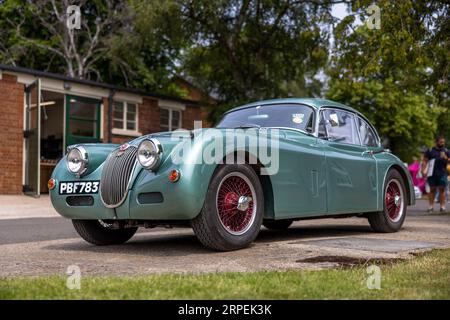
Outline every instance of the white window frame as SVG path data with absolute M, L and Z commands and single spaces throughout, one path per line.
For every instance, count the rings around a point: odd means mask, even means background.
M 139 127 L 139 104 L 135 102 L 130 102 L 118 100 L 114 100 L 112 106 L 113 110 L 112 115 L 113 115 L 112 122 L 112 134 L 120 135 L 135 136 L 140 136 L 141 134 L 138 129 Z M 136 113 L 136 117 L 135 121 L 136 123 L 135 130 L 131 130 L 127 129 L 127 121 L 126 116 L 127 114 L 128 104 L 132 104 L 136 106 L 135 113 Z M 116 118 L 114 118 L 114 104 L 116 103 L 122 103 L 123 107 L 123 110 L 122 119 Z M 116 120 L 120 120 L 124 123 L 122 128 L 114 128 L 114 121 Z
M 182 110 L 178 108 L 173 108 L 162 106 L 160 108 L 168 111 L 169 113 L 168 125 L 167 129 L 168 131 L 172 131 L 177 129 L 181 129 L 182 127 Z M 179 124 L 177 128 L 175 129 L 172 128 L 172 116 L 174 111 L 179 112 L 180 115 L 179 120 Z M 163 126 L 161 123 L 161 118 L 160 120 L 160 127 L 163 128 Z M 164 128 L 166 128 L 165 126 Z

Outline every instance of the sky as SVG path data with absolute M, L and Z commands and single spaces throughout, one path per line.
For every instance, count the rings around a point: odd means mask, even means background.
M 331 14 L 335 17 L 341 20 L 349 14 L 347 11 L 347 5 L 344 3 L 333 4 Z M 362 21 L 360 20 L 358 15 L 357 14 L 355 21 L 355 25 L 358 25 L 362 23 Z
M 332 6 L 332 15 L 337 18 L 342 19 L 349 14 L 346 12 L 347 6 L 347 5 L 343 3 L 339 3 Z

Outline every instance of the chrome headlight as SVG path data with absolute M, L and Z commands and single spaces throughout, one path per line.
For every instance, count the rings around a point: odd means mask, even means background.
M 77 146 L 75 147 L 70 149 L 66 157 L 66 164 L 68 171 L 75 175 L 79 177 L 87 170 L 88 162 L 88 154 L 85 148 L 81 146 Z
M 137 154 L 137 158 L 140 164 L 147 170 L 156 169 L 160 162 L 163 150 L 161 145 L 159 141 L 155 139 L 145 139 L 139 144 Z

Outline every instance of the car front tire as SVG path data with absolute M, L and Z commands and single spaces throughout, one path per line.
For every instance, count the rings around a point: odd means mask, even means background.
M 222 165 L 216 169 L 216 171 L 210 182 L 203 208 L 199 215 L 192 220 L 192 227 L 199 241 L 205 246 L 212 249 L 220 251 L 227 251 L 240 249 L 246 247 L 252 243 L 258 235 L 262 222 L 264 210 L 264 200 L 263 191 L 256 173 L 250 166 L 233 164 L 234 165 Z
M 383 198 L 383 211 L 369 214 L 368 216 L 368 220 L 371 227 L 375 232 L 388 233 L 396 232 L 401 229 L 406 216 L 407 202 L 407 194 L 403 178 L 397 170 L 390 170 L 387 175 L 384 187 Z
M 136 233 L 137 229 L 136 227 L 130 228 L 112 229 L 104 226 L 97 220 L 72 220 L 73 225 L 76 231 L 80 236 L 82 238 L 89 243 L 100 246 L 107 245 L 116 245 L 125 243 L 127 241 Z

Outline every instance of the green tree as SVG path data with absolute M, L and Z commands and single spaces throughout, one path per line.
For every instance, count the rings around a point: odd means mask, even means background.
M 46 56 L 47 64 L 45 69 L 64 73 L 72 77 L 102 80 L 97 68 L 98 62 L 108 55 L 108 44 L 111 38 L 118 30 L 126 25 L 128 16 L 127 6 L 123 2 L 117 1 L 104 1 L 98 0 L 73 2 L 68 0 L 57 1 L 53 0 L 10 0 L 4 2 L 0 7 L 0 13 L 5 19 L 2 23 L 5 27 L 2 40 L 11 48 L 24 48 L 29 50 L 25 55 L 9 57 L 12 61 L 20 61 L 24 59 L 26 63 L 30 53 L 41 60 Z M 68 27 L 67 22 L 68 18 L 67 9 L 73 3 L 79 6 L 81 13 L 81 22 L 80 29 Z
M 191 42 L 188 34 L 183 34 L 182 23 L 179 9 L 173 1 L 157 0 L 148 1 L 138 0 L 129 0 L 128 3 L 133 13 L 133 21 L 132 30 L 125 29 L 115 37 L 111 47 L 113 57 L 122 57 L 135 73 L 130 80 L 130 84 L 135 87 L 154 90 L 182 97 L 187 97 L 185 92 L 172 82 L 172 77 L 180 72 L 180 54 Z
M 328 35 L 324 23 L 330 20 L 330 5 L 324 2 L 320 5 L 313 1 L 237 0 L 224 0 L 210 1 L 206 0 L 184 1 L 174 1 L 181 13 L 183 33 L 189 35 L 193 42 L 182 55 L 182 69 L 188 75 L 201 87 L 218 97 L 220 104 L 213 109 L 212 117 L 214 121 L 226 109 L 237 104 L 259 99 L 285 97 L 290 95 L 305 96 L 319 96 L 322 85 L 317 76 L 326 64 L 328 49 Z
M 3 63 L 64 74 L 69 76 L 135 87 L 147 90 L 181 95 L 185 94 L 170 82 L 170 78 L 175 72 L 175 62 L 179 54 L 180 37 L 174 35 L 176 16 L 171 16 L 170 6 L 161 0 L 148 2 L 144 1 L 124 0 L 59 1 L 51 0 L 1 0 L 0 5 L 0 63 Z M 66 22 L 66 8 L 73 4 L 79 5 L 81 12 L 81 29 L 68 28 Z
M 420 147 L 431 144 L 438 129 L 438 119 L 448 106 L 448 73 L 449 69 L 448 16 L 449 5 L 442 1 L 433 2 L 405 0 L 396 2 L 382 0 L 375 3 L 381 8 L 381 29 L 370 29 L 366 23 L 355 26 L 355 15 L 363 21 L 369 16 L 364 10 L 373 2 L 369 1 L 356 1 L 351 8 L 353 12 L 337 25 L 334 31 L 335 44 L 332 55 L 330 66 L 327 71 L 330 78 L 327 97 L 348 104 L 362 111 L 377 127 L 381 136 L 388 139 L 390 148 L 405 161 L 409 161 L 413 155 L 417 154 Z

